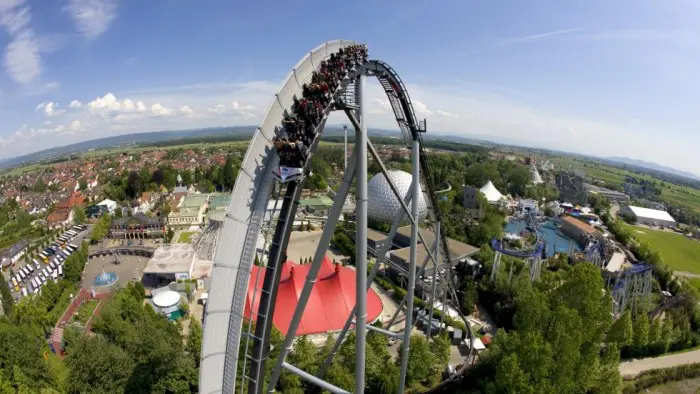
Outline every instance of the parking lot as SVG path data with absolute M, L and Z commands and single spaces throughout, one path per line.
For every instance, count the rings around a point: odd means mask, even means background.
M 19 301 L 22 297 L 31 293 L 38 293 L 40 288 L 49 280 L 53 280 L 51 272 L 55 270 L 55 281 L 60 278 L 58 274 L 63 272 L 63 264 L 66 260 L 60 261 L 56 258 L 56 254 L 48 256 L 48 262 L 45 263 L 39 256 L 33 259 L 39 262 L 38 267 L 35 262 L 26 263 L 25 259 L 21 258 L 12 269 L 17 282 L 17 287 L 13 285 L 12 277 L 9 272 L 5 273 L 7 281 L 15 301 Z M 81 231 L 76 231 L 76 235 L 68 239 L 67 243 L 80 247 L 83 239 L 89 233 L 87 228 Z M 20 271 L 28 272 L 23 269 L 27 266 L 31 266 L 31 272 L 22 279 Z M 66 251 L 65 254 L 68 254 L 65 248 L 58 247 L 58 251 Z M 49 268 L 52 261 L 55 268 Z M 43 284 L 36 286 L 36 290 L 34 285 L 39 283 Z M 42 276 L 46 280 L 39 280 Z M 45 273 L 49 273 L 48 278 L 46 277 Z M 62 235 L 66 234 L 65 231 Z

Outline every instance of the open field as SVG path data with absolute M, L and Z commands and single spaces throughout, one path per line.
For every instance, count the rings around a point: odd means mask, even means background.
M 661 187 L 661 199 L 668 203 L 676 204 L 686 206 L 700 213 L 700 190 L 695 189 L 685 186 L 673 184 L 654 177 L 648 174 L 639 174 L 627 170 L 598 163 L 589 162 L 571 157 L 553 157 L 549 160 L 559 169 L 567 169 L 569 168 L 581 170 L 589 177 L 608 183 L 624 183 L 627 176 L 631 176 L 640 179 L 644 179 L 650 181 L 654 180 Z
M 647 242 L 653 250 L 658 250 L 665 264 L 675 271 L 684 271 L 697 274 L 700 274 L 700 242 L 689 239 L 682 235 L 671 232 L 653 230 L 646 228 L 628 225 L 627 227 L 631 232 L 634 237 L 643 242 Z
M 75 154 L 80 158 L 86 158 L 91 159 L 123 153 L 131 154 L 155 150 L 196 149 L 202 149 L 214 147 L 223 148 L 229 147 L 232 148 L 247 149 L 250 140 L 236 141 L 189 143 L 180 145 L 162 146 L 148 146 L 140 145 L 124 146 L 100 149 L 77 153 Z M 36 163 L 14 168 L 3 171 L 0 171 L 0 175 L 14 176 L 21 175 L 37 171 L 52 166 L 52 163 Z M 342 143 L 320 141 L 320 147 L 332 147 L 342 146 Z M 349 143 L 350 146 L 354 145 Z

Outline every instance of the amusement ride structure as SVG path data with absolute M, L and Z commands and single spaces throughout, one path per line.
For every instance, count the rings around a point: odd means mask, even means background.
M 532 214 L 527 214 L 528 223 L 528 227 L 533 229 L 533 233 L 536 235 L 536 239 L 532 246 L 527 247 L 520 249 L 509 249 L 503 241 L 496 238 L 492 239 L 491 246 L 495 253 L 494 261 L 491 276 L 491 281 L 495 281 L 500 271 L 501 260 L 503 254 L 524 260 L 525 265 L 521 271 L 522 274 L 527 269 L 529 270 L 530 280 L 534 282 L 540 277 L 542 266 L 542 254 L 546 247 L 546 243 L 539 233 L 537 221 Z M 513 270 L 514 264 L 511 264 L 509 270 L 509 281 L 512 280 Z
M 283 370 L 293 373 L 325 390 L 335 393 L 349 392 L 323 380 L 326 371 L 350 328 L 356 332 L 355 392 L 360 393 L 365 390 L 365 354 L 367 329 L 402 340 L 399 391 L 404 393 L 414 309 L 414 291 L 417 281 L 423 280 L 419 274 L 429 261 L 442 278 L 419 284 L 431 287 L 430 316 L 437 294 L 442 295 L 442 302 L 458 312 L 467 329 L 470 356 L 473 337 L 465 316 L 460 312 L 446 235 L 439 230 L 442 219 L 422 139 L 427 127 L 417 121 L 407 90 L 396 72 L 386 63 L 376 60 L 366 60 L 351 68 L 335 90 L 316 129 L 300 178 L 282 183 L 272 172 L 279 167 L 280 159 L 272 142 L 280 133 L 283 118 L 321 63 L 340 50 L 357 44 L 351 41 L 330 41 L 307 53 L 292 70 L 276 95 L 253 136 L 239 172 L 225 216 L 214 256 L 211 286 L 205 315 L 200 370 L 200 393 L 234 393 L 246 390 L 252 394 L 273 392 Z M 317 247 L 284 340 L 268 381 L 265 374 L 270 362 L 270 337 L 279 284 L 302 188 L 328 116 L 333 111 L 344 111 L 355 130 L 355 144 Z M 356 298 L 354 306 L 328 357 L 318 371 L 304 371 L 286 361 L 323 262 L 343 206 L 354 180 L 356 183 Z M 404 272 L 408 279 L 407 291 L 401 307 L 405 317 L 405 330 L 395 332 L 374 327 L 367 322 L 367 291 L 382 264 L 390 264 L 386 256 L 400 223 L 407 218 L 411 225 L 410 261 Z M 377 78 L 388 99 L 411 156 L 412 180 L 408 193 L 402 195 L 387 174 L 387 170 L 367 135 L 366 114 L 369 108 L 365 85 L 368 76 Z M 402 209 L 394 216 L 387 240 L 377 253 L 377 261 L 368 275 L 367 248 L 368 203 L 367 184 L 368 153 L 378 163 Z M 418 221 L 421 182 L 428 212 L 426 224 L 434 228 L 435 245 L 425 243 Z M 249 319 L 245 311 L 250 280 L 254 282 L 254 292 L 259 293 L 257 313 Z M 269 214 L 268 205 L 271 196 L 280 201 L 279 213 Z M 427 257 L 418 270 L 417 255 L 418 247 L 424 247 Z M 465 363 L 448 381 L 461 375 L 469 363 Z M 255 276 L 251 275 L 254 264 L 258 265 Z

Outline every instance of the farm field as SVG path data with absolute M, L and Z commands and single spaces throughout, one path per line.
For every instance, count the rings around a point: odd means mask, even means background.
M 689 239 L 682 235 L 670 232 L 655 230 L 641 227 L 627 226 L 633 236 L 642 242 L 647 242 L 653 250 L 658 250 L 665 264 L 675 271 L 684 271 L 697 274 L 700 274 L 700 242 Z
M 699 213 L 700 213 L 700 190 L 669 183 L 647 174 L 639 174 L 627 170 L 598 163 L 587 162 L 582 160 L 568 157 L 553 157 L 549 159 L 557 168 L 566 169 L 570 167 L 585 172 L 586 176 L 608 183 L 624 183 L 627 176 L 631 176 L 639 179 L 643 179 L 651 181 L 655 180 L 662 190 L 661 194 L 661 198 L 664 202 L 686 206 L 690 208 Z

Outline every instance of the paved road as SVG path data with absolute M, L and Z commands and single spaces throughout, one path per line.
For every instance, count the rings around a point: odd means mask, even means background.
M 634 360 L 620 363 L 620 372 L 622 376 L 628 376 L 633 377 L 644 371 L 655 369 L 667 368 L 679 365 L 696 363 L 700 362 L 700 349 L 692 351 L 664 356 Z
M 700 274 L 693 273 L 684 271 L 674 271 L 674 274 L 678 276 L 692 278 L 700 278 Z

